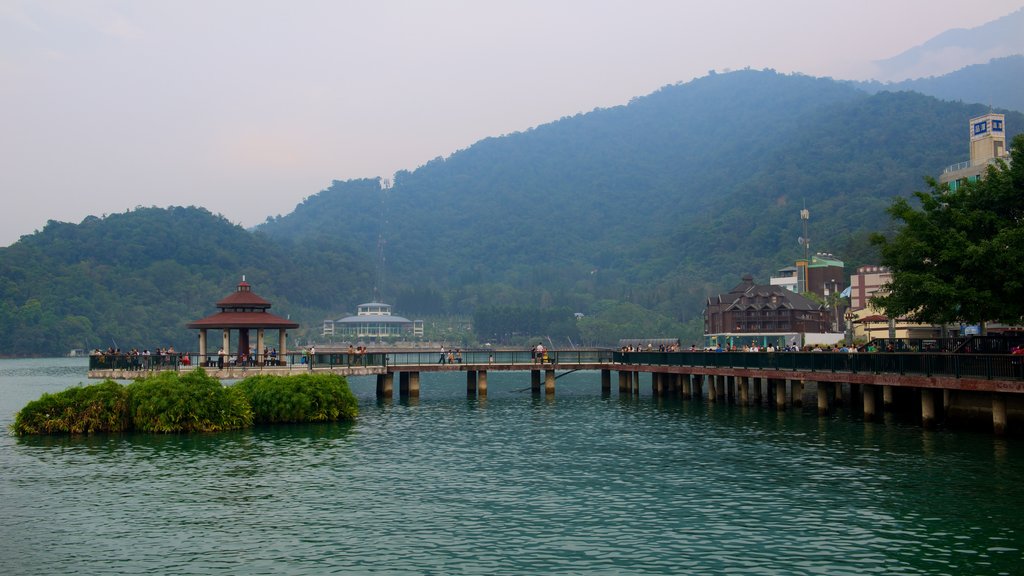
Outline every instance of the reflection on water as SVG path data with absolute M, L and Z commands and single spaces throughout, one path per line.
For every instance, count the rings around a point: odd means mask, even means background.
M 263 427 L 220 434 L 2 438 L 0 444 L 0 552 L 6 574 L 218 572 L 319 574 L 327 572 L 484 573 L 647 573 L 846 574 L 1014 573 L 1022 563 L 1023 506 L 1021 449 L 1014 441 L 983 434 L 950 434 L 887 421 L 866 423 L 842 411 L 820 418 L 813 403 L 785 411 L 650 398 L 646 384 L 640 397 L 601 394 L 599 373 L 578 373 L 559 378 L 556 396 L 530 394 L 528 374 L 489 374 L 487 398 L 466 398 L 464 375 L 424 376 L 420 399 L 375 400 L 373 379 L 352 380 L 363 411 L 357 423 Z M 83 380 L 84 368 L 53 361 L 0 361 L 0 419 L 7 425 L 23 402 Z

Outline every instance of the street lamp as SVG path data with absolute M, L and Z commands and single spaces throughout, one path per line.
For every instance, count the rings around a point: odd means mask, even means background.
M 853 344 L 853 333 L 852 322 L 855 317 L 854 311 L 848 309 L 844 315 L 844 317 L 847 323 L 846 337 L 847 345 Z

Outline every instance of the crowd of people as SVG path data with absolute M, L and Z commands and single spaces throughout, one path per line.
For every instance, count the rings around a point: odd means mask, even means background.
M 166 348 L 157 348 L 152 351 L 145 349 L 132 348 L 126 351 L 116 347 L 110 347 L 105 350 L 97 348 L 90 352 L 90 356 L 96 364 L 122 369 L 133 370 L 146 370 L 170 366 L 185 365 L 190 365 L 191 361 L 188 355 L 177 353 L 172 345 Z
M 460 365 L 462 362 L 462 353 L 461 349 L 451 348 L 447 349 L 442 345 L 440 349 L 440 355 L 437 363 L 445 364 L 443 363 L 451 364 L 455 363 Z

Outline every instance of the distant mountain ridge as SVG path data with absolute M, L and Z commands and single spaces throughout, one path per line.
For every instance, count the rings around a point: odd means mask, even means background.
M 873 77 L 880 81 L 901 81 L 918 78 L 942 75 L 967 66 L 984 63 L 996 58 L 1024 54 L 1024 7 L 1001 18 L 970 29 L 959 28 L 946 31 L 922 44 L 895 56 L 875 62 L 876 70 Z
M 913 91 L 947 100 L 981 104 L 1018 111 L 1024 111 L 1024 55 L 1015 55 L 994 59 L 984 64 L 971 65 L 948 74 L 890 83 L 883 83 L 875 81 L 865 82 L 853 82 L 856 86 L 872 93 L 884 90 L 893 91 Z

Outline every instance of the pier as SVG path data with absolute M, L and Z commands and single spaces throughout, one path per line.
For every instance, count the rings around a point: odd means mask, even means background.
M 618 352 L 607 349 L 549 350 L 546 358 L 536 358 L 530 350 L 464 350 L 456 362 L 433 351 L 369 351 L 361 354 L 327 351 L 311 354 L 291 353 L 269 361 L 259 358 L 241 365 L 211 360 L 207 355 L 185 354 L 163 357 L 90 356 L 89 378 L 133 379 L 163 370 L 188 370 L 200 364 L 211 375 L 222 380 L 238 380 L 255 374 L 334 373 L 346 376 L 376 376 L 378 398 L 393 397 L 397 373 L 399 397 L 419 397 L 422 373 L 465 372 L 468 396 L 487 396 L 488 373 L 502 371 L 530 372 L 530 389 L 536 394 L 555 395 L 557 377 L 574 371 L 600 371 L 601 393 L 611 393 L 613 372 L 617 372 L 618 393 L 639 396 L 641 374 L 645 374 L 653 396 L 704 399 L 711 403 L 770 406 L 780 410 L 801 406 L 805 396 L 813 394 L 819 414 L 828 414 L 841 405 L 858 408 L 866 420 L 878 418 L 882 413 L 897 409 L 916 412 L 922 425 L 928 428 L 947 416 L 976 422 L 986 420 L 996 434 L 1003 434 L 1014 421 L 1024 425 L 1024 376 L 1019 356 L 1001 354 L 775 352 Z

